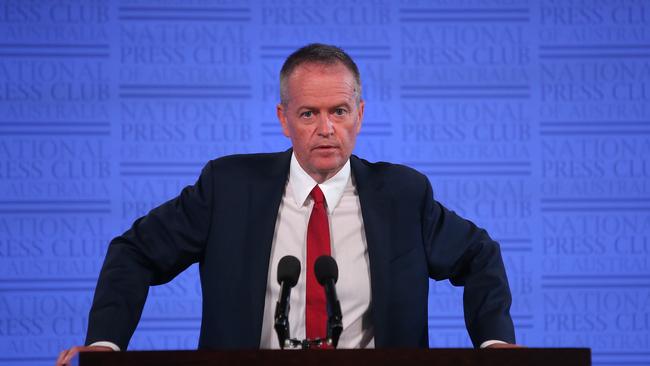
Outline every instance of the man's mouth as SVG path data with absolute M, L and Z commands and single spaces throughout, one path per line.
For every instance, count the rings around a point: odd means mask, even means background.
M 331 150 L 339 148 L 337 146 L 329 145 L 320 145 L 322 146 L 317 146 L 313 149 L 316 150 Z

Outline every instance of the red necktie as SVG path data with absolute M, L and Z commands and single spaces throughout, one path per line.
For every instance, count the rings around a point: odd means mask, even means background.
M 324 196 L 318 185 L 316 185 L 311 192 L 311 196 L 314 202 L 308 225 L 307 236 L 307 250 L 306 303 L 306 335 L 307 339 L 325 338 L 327 334 L 326 326 L 327 320 L 326 299 L 324 289 L 318 282 L 314 273 L 314 264 L 317 258 L 323 255 L 330 255 L 330 237 L 328 220 Z

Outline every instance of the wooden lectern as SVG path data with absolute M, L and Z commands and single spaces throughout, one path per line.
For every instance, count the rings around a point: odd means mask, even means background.
M 396 366 L 400 365 L 475 366 L 591 366 L 591 351 L 586 348 L 522 348 L 520 349 L 388 349 L 366 350 L 252 350 L 230 351 L 139 351 L 117 352 L 84 352 L 79 355 L 79 366 L 143 366 L 224 365 L 315 366 Z

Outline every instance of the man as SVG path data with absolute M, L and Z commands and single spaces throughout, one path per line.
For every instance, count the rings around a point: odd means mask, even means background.
M 199 348 L 277 348 L 273 327 L 273 307 L 280 288 L 275 281 L 278 260 L 288 253 L 300 259 L 303 269 L 291 298 L 291 334 L 298 338 L 322 336 L 322 289 L 313 289 L 313 262 L 316 255 L 331 254 L 338 262 L 340 275 L 337 288 L 343 309 L 344 329 L 338 347 L 428 347 L 427 318 L 428 279 L 449 279 L 453 284 L 465 286 L 464 301 L 466 326 L 476 348 L 514 342 L 514 331 L 509 312 L 511 299 L 499 247 L 485 232 L 434 201 L 428 178 L 407 167 L 385 163 L 370 163 L 351 155 L 363 120 L 364 109 L 359 72 L 352 59 L 339 48 L 314 43 L 295 51 L 284 63 L 280 76 L 281 101 L 276 110 L 284 134 L 292 140 L 292 149 L 282 153 L 226 156 L 208 163 L 194 186 L 186 187 L 178 197 L 158 207 L 134 223 L 132 228 L 112 241 L 100 275 L 90 315 L 86 346 L 61 352 L 58 364 L 65 364 L 79 350 L 125 350 L 139 319 L 149 286 L 166 283 L 190 265 L 199 261 L 203 296 L 203 314 Z

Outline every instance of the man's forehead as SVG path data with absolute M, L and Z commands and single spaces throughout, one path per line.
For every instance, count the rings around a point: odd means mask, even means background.
M 339 62 L 330 64 L 315 62 L 306 62 L 296 67 L 289 76 L 286 85 L 287 87 L 286 102 L 290 102 L 294 107 L 315 106 L 324 103 L 330 106 L 335 104 L 339 106 L 351 104 L 356 97 L 356 83 L 353 75 L 347 67 Z M 294 102 L 300 102 L 295 105 Z
M 353 78 L 352 72 L 345 67 L 341 62 L 330 63 L 312 62 L 306 62 L 296 67 L 293 71 L 289 76 L 289 79 L 294 79 L 303 76 L 313 74 L 329 74 L 340 73 L 351 78 Z
M 295 90 L 295 98 L 290 98 L 291 104 L 295 107 L 309 107 L 313 108 L 318 107 L 333 107 L 349 105 L 353 104 L 355 99 L 355 95 L 352 87 L 346 83 L 344 84 L 340 84 L 334 87 L 324 87 L 320 88 L 318 84 L 306 85 Z

